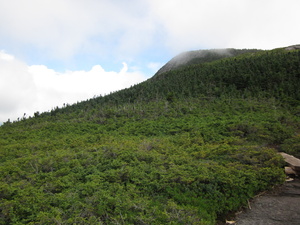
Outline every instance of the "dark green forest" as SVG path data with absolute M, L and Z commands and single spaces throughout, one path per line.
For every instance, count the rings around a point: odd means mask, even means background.
M 194 58 L 184 65 L 158 73 L 148 80 L 126 89 L 61 108 L 55 108 L 47 112 L 36 112 L 33 117 L 5 122 L 0 128 L 0 224 L 175 224 L 214 224 L 225 219 L 227 214 L 247 205 L 247 201 L 259 193 L 285 182 L 284 161 L 277 151 L 283 151 L 300 157 L 300 51 L 281 48 L 272 50 L 242 50 L 225 57 L 220 57 L 214 52 L 198 59 Z

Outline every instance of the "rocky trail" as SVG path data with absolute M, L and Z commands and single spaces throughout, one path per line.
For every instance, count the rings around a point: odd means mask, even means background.
M 294 180 L 289 179 L 281 186 L 274 189 L 258 197 L 253 199 L 253 201 L 249 202 L 249 207 L 244 211 L 238 213 L 234 221 L 228 221 L 227 224 L 246 225 L 300 225 L 300 179 L 298 178 L 292 179 Z
M 247 208 L 245 208 L 241 211 L 230 217 L 230 220 L 225 220 L 227 221 L 221 224 L 248 225 L 300 225 L 300 175 L 299 171 L 300 167 L 300 160 L 292 156 L 288 155 L 284 153 L 280 153 L 283 157 L 289 166 L 284 169 L 287 175 L 287 178 L 285 183 L 271 190 L 261 194 L 250 201 Z

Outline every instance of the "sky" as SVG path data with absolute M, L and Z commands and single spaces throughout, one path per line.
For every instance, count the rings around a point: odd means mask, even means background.
M 229 48 L 247 48 L 270 49 L 300 44 L 299 14 L 300 0 L 162 0 L 8 0 L 0 0 L 0 122 L 13 121 L 24 116 L 32 116 L 35 111 L 43 112 L 64 104 L 71 104 L 126 88 L 151 78 L 159 68 L 176 55 L 184 51 L 204 49 Z

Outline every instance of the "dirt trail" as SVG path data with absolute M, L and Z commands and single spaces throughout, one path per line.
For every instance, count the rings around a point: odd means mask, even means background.
M 245 225 L 300 225 L 300 181 L 299 177 L 291 181 L 287 181 L 281 186 L 258 197 L 253 199 L 249 204 L 250 207 L 241 213 L 237 214 L 236 218 L 234 219 L 235 223 L 229 220 L 227 224 Z

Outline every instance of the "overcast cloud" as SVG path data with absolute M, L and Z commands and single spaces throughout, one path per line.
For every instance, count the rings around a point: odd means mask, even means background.
M 237 48 L 255 48 L 268 49 L 296 44 L 300 44 L 299 13 L 300 4 L 299 0 L 143 0 L 39 0 L 12 0 L 8 1 L 0 0 L 0 108 L 0 121 L 13 120 L 25 113 L 29 114 L 35 111 L 45 111 L 65 103 L 71 103 L 127 87 L 150 77 L 165 63 L 176 54 L 188 50 L 232 47 Z

